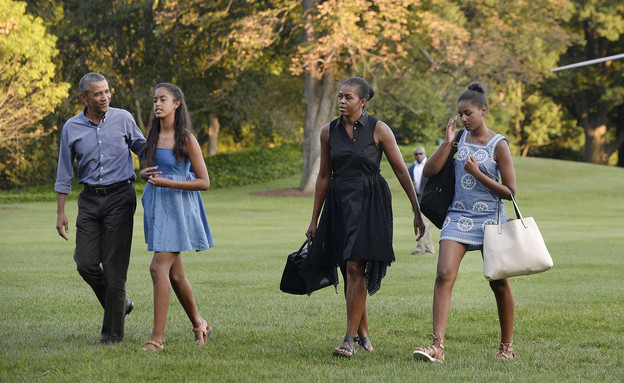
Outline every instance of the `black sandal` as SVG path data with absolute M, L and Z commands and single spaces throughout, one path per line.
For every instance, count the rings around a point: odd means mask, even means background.
M 334 349 L 333 355 L 336 356 L 349 358 L 353 356 L 354 352 L 354 345 L 356 338 L 357 337 L 351 337 L 345 336 L 343 343 L 348 343 L 350 347 L 343 347 L 342 345 Z
M 359 345 L 355 352 L 356 353 L 360 352 L 361 350 L 362 349 L 369 352 L 373 352 L 374 350 L 372 346 L 372 343 L 370 347 L 367 346 L 367 343 L 370 343 L 370 337 L 368 336 L 364 338 L 357 338 L 357 342 Z

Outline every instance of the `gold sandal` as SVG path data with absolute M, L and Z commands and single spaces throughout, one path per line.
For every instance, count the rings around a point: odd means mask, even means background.
M 498 353 L 496 354 L 496 358 L 503 360 L 512 360 L 516 358 L 516 356 L 513 350 L 513 346 L 512 342 L 507 343 L 501 342 L 500 344 Z
M 445 360 L 443 340 L 439 337 L 433 336 L 433 345 L 425 348 L 421 347 L 417 348 L 413 353 L 413 357 L 417 360 L 428 362 L 441 363 Z
M 163 349 L 164 347 L 164 345 L 153 340 L 148 340 L 147 344 L 141 348 L 141 351 L 158 351 Z
M 203 318 L 201 327 L 197 327 L 193 328 L 193 332 L 202 332 L 202 337 L 200 338 L 195 341 L 199 344 L 205 344 L 207 340 L 210 336 L 212 332 L 212 327 L 208 325 L 206 321 Z

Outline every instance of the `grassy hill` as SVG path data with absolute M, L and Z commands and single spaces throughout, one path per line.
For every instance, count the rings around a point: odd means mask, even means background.
M 338 295 L 330 287 L 306 297 L 282 294 L 277 288 L 286 256 L 301 244 L 311 216 L 312 198 L 262 197 L 251 193 L 297 186 L 298 176 L 256 185 L 211 190 L 202 194 L 217 246 L 207 252 L 183 254 L 187 276 L 193 287 L 200 312 L 215 329 L 207 347 L 194 346 L 191 326 L 180 305 L 173 297 L 162 352 L 146 354 L 138 350 L 148 340 L 152 324 L 152 288 L 148 269 L 152 257 L 144 243 L 141 205 L 137 210 L 127 289 L 137 308 L 126 320 L 126 341 L 119 346 L 97 347 L 102 310 L 91 291 L 78 275 L 72 261 L 76 203 L 68 201 L 67 214 L 70 220 L 70 242 L 63 241 L 55 231 L 56 202 L 25 202 L 0 204 L 0 259 L 0 381 L 109 382 L 125 381 L 332 382 L 476 381 L 485 382 L 617 382 L 624 374 L 624 291 L 622 287 L 624 236 L 624 169 L 580 163 L 531 158 L 514 158 L 518 184 L 517 200 L 523 215 L 535 217 L 556 265 L 547 273 L 510 279 L 516 303 L 515 338 L 517 361 L 503 363 L 493 358 L 498 346 L 499 330 L 494 298 L 482 274 L 482 261 L 478 251 L 466 255 L 455 286 L 446 341 L 446 364 L 434 365 L 415 362 L 410 355 L 415 347 L 428 344 L 431 331 L 431 308 L 436 259 L 434 255 L 410 256 L 415 245 L 409 203 L 385 161 L 382 169 L 393 191 L 395 261 L 377 294 L 368 298 L 369 319 L 375 354 L 359 354 L 349 361 L 332 358 L 331 351 L 344 337 L 345 308 L 340 285 Z M 440 231 L 433 229 L 434 242 Z

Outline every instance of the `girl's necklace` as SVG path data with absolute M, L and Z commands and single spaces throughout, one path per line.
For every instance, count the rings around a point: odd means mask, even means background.
M 160 134 L 159 137 L 159 143 L 162 144 L 166 143 L 166 142 L 174 137 L 174 134 L 168 135 Z

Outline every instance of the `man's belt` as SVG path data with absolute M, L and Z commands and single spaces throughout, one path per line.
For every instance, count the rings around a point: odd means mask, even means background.
M 100 196 L 109 194 L 116 190 L 128 185 L 132 183 L 131 179 L 119 182 L 108 185 L 92 185 L 84 184 L 84 190 L 86 193 L 95 194 Z

